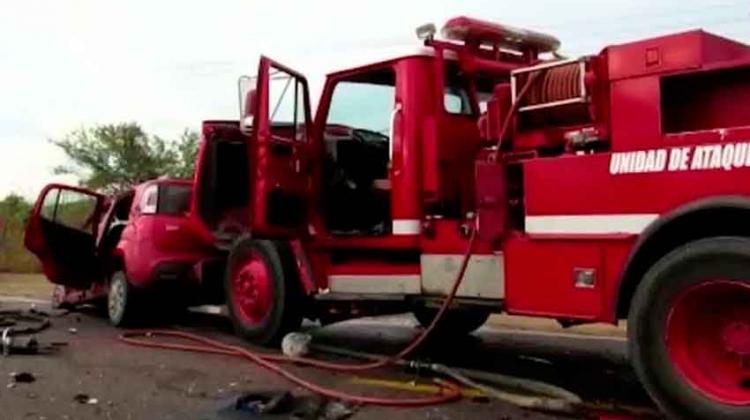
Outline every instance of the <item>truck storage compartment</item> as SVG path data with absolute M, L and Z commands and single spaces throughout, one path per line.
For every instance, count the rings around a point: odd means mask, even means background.
M 662 130 L 664 134 L 705 130 L 743 126 L 750 126 L 750 67 L 742 67 L 670 76 L 661 79 L 661 108 Z

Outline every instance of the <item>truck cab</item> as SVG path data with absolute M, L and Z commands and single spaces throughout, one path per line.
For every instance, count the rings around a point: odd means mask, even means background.
M 303 302 L 305 315 L 314 318 L 342 318 L 370 312 L 415 311 L 423 322 L 429 323 L 435 302 L 449 290 L 465 252 L 476 220 L 475 161 L 484 149 L 495 143 L 482 135 L 479 122 L 495 84 L 509 79 L 512 70 L 533 64 L 539 52 L 548 52 L 557 44 L 555 38 L 528 31 L 526 43 L 502 44 L 515 51 L 481 50 L 478 57 L 466 52 L 462 44 L 432 40 L 403 54 L 328 75 L 313 119 L 306 79 L 300 73 L 265 56 L 260 59 L 257 76 L 240 78 L 240 118 L 235 121 L 205 121 L 194 185 L 193 208 L 209 238 L 229 253 L 226 269 L 225 292 L 239 332 L 255 342 L 272 342 L 281 333 L 266 318 L 247 315 L 261 310 L 274 320 L 274 294 L 266 291 L 281 288 L 276 277 L 295 278 L 294 293 Z M 491 312 L 500 309 L 505 294 L 502 250 L 485 239 L 471 258 L 468 275 L 458 292 L 457 300 L 466 304 L 451 313 L 467 332 L 479 327 Z M 254 258 L 280 259 L 284 272 L 252 271 L 248 267 L 261 265 Z M 233 303 L 232 296 L 257 293 L 269 301 L 242 298 Z M 297 321 L 280 319 L 276 325 Z M 461 34 L 472 39 L 476 34 Z

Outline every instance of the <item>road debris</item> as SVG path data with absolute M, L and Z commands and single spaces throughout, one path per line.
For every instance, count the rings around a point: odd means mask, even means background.
M 33 309 L 28 310 L 0 310 L 0 328 L 4 328 L 3 332 L 7 330 L 7 335 L 13 336 L 38 333 L 46 329 L 51 326 L 48 314 L 44 312 Z
M 303 420 L 343 420 L 355 413 L 356 407 L 341 402 L 318 396 L 306 396 L 296 397 L 287 391 L 267 391 L 241 394 L 223 405 L 218 414 L 220 419 L 269 419 L 285 418 L 285 414 L 292 418 Z
M 270 391 L 264 392 L 245 393 L 231 399 L 229 403 L 225 402 L 219 411 L 219 415 L 223 418 L 247 418 L 248 414 L 253 414 L 257 415 L 290 413 L 292 411 L 294 399 L 288 391 Z
M 282 340 L 281 346 L 283 354 L 290 357 L 303 357 L 309 354 L 310 350 L 310 344 L 312 340 L 312 336 L 310 334 L 297 332 L 292 332 L 285 335 Z
M 36 381 L 36 377 L 32 374 L 28 372 L 20 372 L 18 373 L 14 372 L 10 374 L 11 377 L 15 383 L 32 383 Z
M 97 398 L 93 398 L 86 394 L 82 393 L 77 393 L 73 398 L 74 401 L 80 403 L 78 404 L 83 404 L 94 405 L 98 404 L 98 400 Z

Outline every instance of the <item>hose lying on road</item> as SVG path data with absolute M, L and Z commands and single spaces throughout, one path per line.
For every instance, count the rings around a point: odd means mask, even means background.
M 578 411 L 582 401 L 580 397 L 565 389 L 543 382 L 489 372 L 470 369 L 449 367 L 442 364 L 401 360 L 396 363 L 418 370 L 427 370 L 452 379 L 466 386 L 482 391 L 489 397 L 525 408 L 560 413 L 573 413 Z M 384 356 L 324 345 L 312 344 L 312 350 L 348 357 L 373 360 L 382 359 Z M 510 392 L 482 384 L 490 383 L 506 389 L 511 389 L 531 394 L 527 395 Z
M 396 398 L 383 398 L 355 395 L 325 387 L 311 382 L 296 375 L 279 365 L 278 362 L 300 362 L 301 360 L 280 355 L 266 354 L 251 351 L 242 347 L 230 345 L 204 337 L 184 332 L 168 330 L 156 330 L 154 331 L 134 331 L 126 332 L 120 335 L 120 340 L 128 344 L 145 347 L 226 355 L 238 357 L 246 359 L 281 376 L 297 385 L 324 396 L 354 403 L 387 406 L 413 407 L 439 404 L 459 399 L 461 395 L 461 388 L 449 381 L 436 379 L 436 383 L 442 386 L 443 394 L 431 397 L 402 399 Z M 161 342 L 150 340 L 154 337 L 167 337 L 178 338 L 195 342 L 200 344 L 188 344 Z

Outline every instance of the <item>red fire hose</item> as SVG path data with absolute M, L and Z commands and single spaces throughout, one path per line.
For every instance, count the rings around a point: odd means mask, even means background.
M 438 404 L 455 400 L 461 397 L 461 390 L 456 384 L 443 380 L 436 380 L 443 388 L 444 392 L 440 395 L 433 397 L 406 399 L 380 398 L 349 394 L 313 383 L 298 376 L 279 365 L 278 362 L 289 362 L 341 372 L 359 372 L 387 366 L 405 358 L 424 342 L 433 331 L 453 302 L 472 255 L 476 239 L 476 229 L 472 229 L 465 254 L 450 291 L 430 324 L 402 350 L 395 355 L 372 362 L 361 364 L 345 364 L 328 362 L 309 358 L 295 358 L 279 355 L 271 355 L 254 352 L 242 347 L 229 345 L 194 334 L 171 330 L 137 331 L 126 332 L 118 336 L 120 340 L 130 345 L 155 348 L 227 355 L 247 359 L 285 378 L 295 384 L 321 395 L 354 403 L 387 406 L 412 407 Z M 492 156 L 495 161 L 499 158 L 502 141 L 510 125 L 512 117 L 520 102 L 539 73 L 532 73 L 517 96 L 517 100 L 512 105 L 502 125 L 495 152 Z M 156 342 L 147 338 L 157 336 L 179 338 L 199 343 L 199 345 L 174 343 Z

